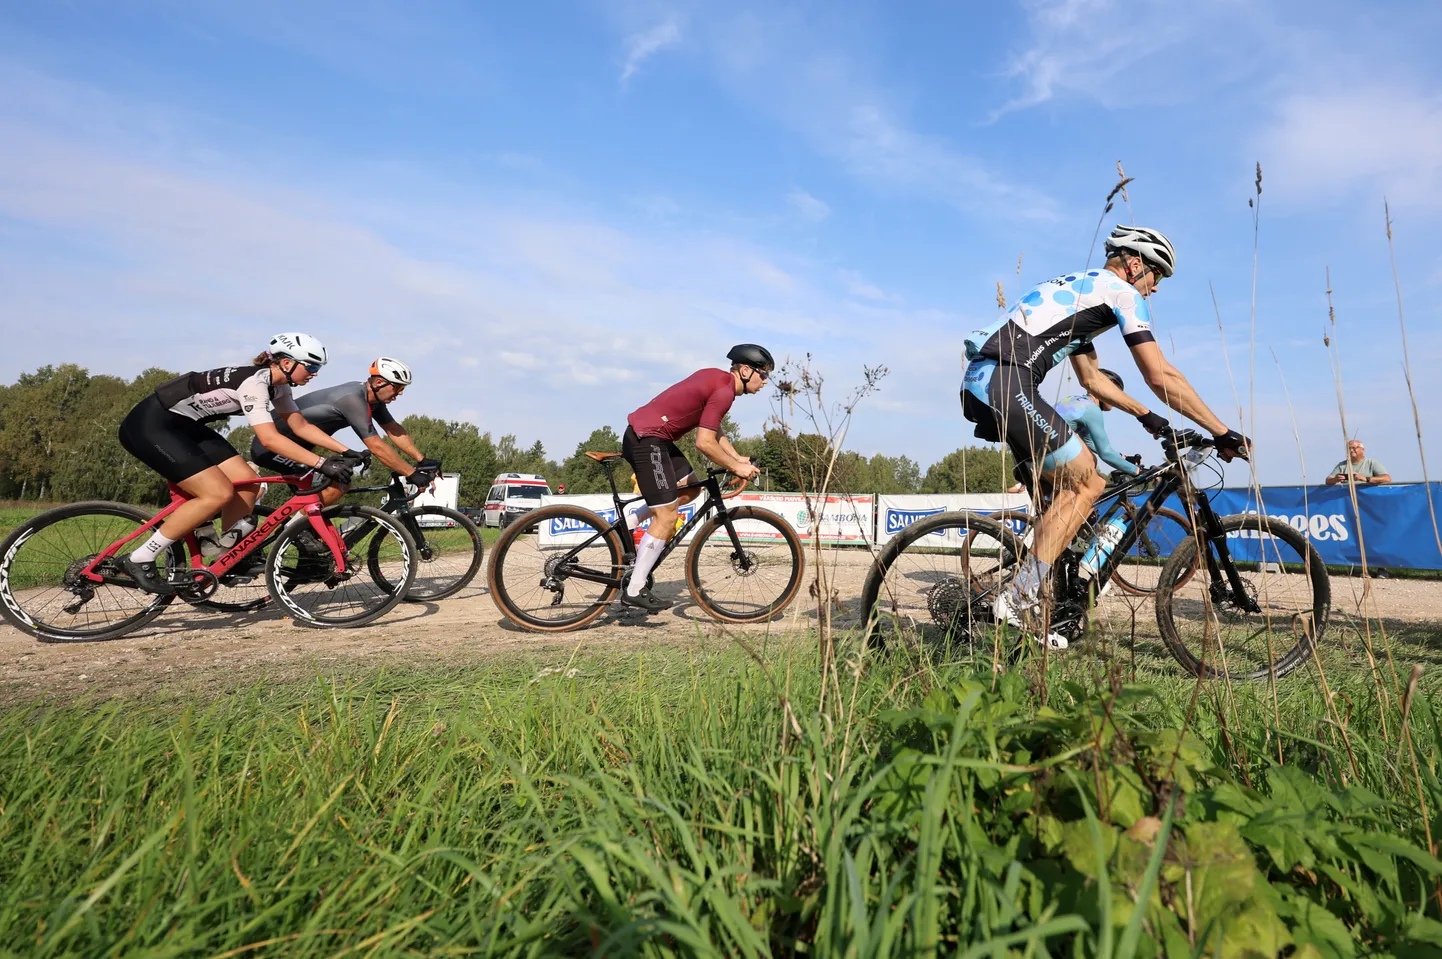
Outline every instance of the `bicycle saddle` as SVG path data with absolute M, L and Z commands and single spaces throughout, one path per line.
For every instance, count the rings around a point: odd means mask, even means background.
M 611 452 L 585 451 L 585 455 L 590 458 L 598 462 L 603 463 L 621 458 L 621 453 Z

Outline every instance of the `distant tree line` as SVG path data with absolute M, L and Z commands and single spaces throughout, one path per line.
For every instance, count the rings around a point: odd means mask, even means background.
M 92 374 L 77 365 L 63 364 L 21 374 L 14 384 L 0 387 L 0 498 L 64 502 L 92 499 L 111 499 L 156 506 L 166 500 L 166 482 L 126 453 L 117 439 L 118 424 L 135 404 L 176 373 L 152 368 L 129 381 L 113 376 Z M 925 469 L 905 456 L 867 456 L 846 449 L 834 454 L 824 436 L 770 428 L 756 436 L 742 437 L 729 418 L 722 426 L 741 454 L 751 457 L 763 471 L 757 486 L 776 491 L 817 490 L 830 469 L 832 492 L 900 494 L 907 493 L 998 492 L 1011 484 L 1011 457 L 992 448 L 972 447 L 955 450 Z M 621 450 L 620 434 L 610 425 L 596 428 L 563 460 L 550 459 L 540 441 L 525 444 L 509 433 L 497 440 L 471 423 L 412 414 L 401 421 L 423 452 L 444 462 L 444 470 L 461 474 L 461 505 L 481 506 L 495 476 L 503 472 L 539 473 L 571 494 L 607 491 L 604 468 L 583 455 L 588 450 Z M 253 431 L 242 425 L 228 432 L 231 443 L 247 455 Z M 690 436 L 681 445 L 694 466 L 704 465 Z M 623 491 L 631 489 L 631 470 L 623 465 L 616 474 Z M 373 475 L 362 482 L 383 484 L 385 476 Z

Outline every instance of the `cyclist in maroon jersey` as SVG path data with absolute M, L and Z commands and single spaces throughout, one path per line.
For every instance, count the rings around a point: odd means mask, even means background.
M 761 391 L 775 366 L 771 353 L 755 343 L 736 345 L 727 355 L 732 364 L 730 370 L 710 369 L 698 371 L 655 397 L 629 416 L 621 452 L 632 467 L 646 506 L 634 515 L 637 523 L 652 519 L 638 546 L 635 566 L 622 589 L 621 603 L 654 613 L 669 607 L 672 603 L 654 596 L 645 586 L 649 575 L 675 528 L 680 506 L 693 500 L 700 492 L 699 488 L 677 490 L 695 481 L 692 466 L 674 442 L 696 428 L 696 447 L 705 457 L 743 478 L 752 479 L 760 472 L 748 458 L 740 456 L 719 428 L 735 397 Z

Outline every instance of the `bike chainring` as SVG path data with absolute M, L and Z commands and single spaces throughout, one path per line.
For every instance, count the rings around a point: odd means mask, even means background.
M 206 601 L 213 597 L 220 587 L 220 579 L 211 571 L 203 567 L 172 571 L 168 577 L 175 587 L 177 596 L 186 602 L 193 604 Z

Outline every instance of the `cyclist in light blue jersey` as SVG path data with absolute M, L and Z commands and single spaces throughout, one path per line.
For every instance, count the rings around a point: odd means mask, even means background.
M 1147 300 L 1161 280 L 1174 274 L 1175 250 L 1165 235 L 1147 228 L 1118 226 L 1106 240 L 1106 260 L 1101 269 L 1076 271 L 1045 282 L 1025 294 L 991 327 L 973 332 L 965 341 L 967 365 L 961 392 L 963 415 L 974 424 L 977 438 L 993 442 L 1005 440 L 1018 461 L 1031 464 L 1033 475 L 1046 480 L 1053 492 L 1051 503 L 1039 516 L 1033 546 L 1008 588 L 1000 591 L 992 609 L 997 620 L 1023 626 L 1039 641 L 1053 648 L 1066 648 L 1066 638 L 1055 631 L 1042 635 L 1037 625 L 1045 620 L 1039 594 L 1051 566 L 1085 522 L 1106 484 L 1095 470 L 1096 459 L 1066 421 L 1042 396 L 1039 387 L 1047 372 L 1068 358 L 1081 386 L 1096 399 L 1134 415 L 1154 437 L 1170 429 L 1167 420 L 1121 390 L 1101 373 L 1093 339 L 1117 326 L 1152 392 L 1167 405 L 1212 433 L 1222 459 L 1248 455 L 1249 440 L 1223 423 L 1205 404 L 1183 374 L 1165 358 L 1155 340 Z
M 1115 408 L 1104 399 L 1087 393 L 1066 397 L 1055 405 L 1055 409 L 1096 457 L 1113 468 L 1127 475 L 1137 475 L 1141 470 L 1135 463 L 1128 460 L 1112 446 L 1106 430 L 1103 414 Z M 1099 373 L 1107 378 L 1120 390 L 1124 391 L 1124 383 L 1121 377 L 1113 371 L 1100 368 Z

